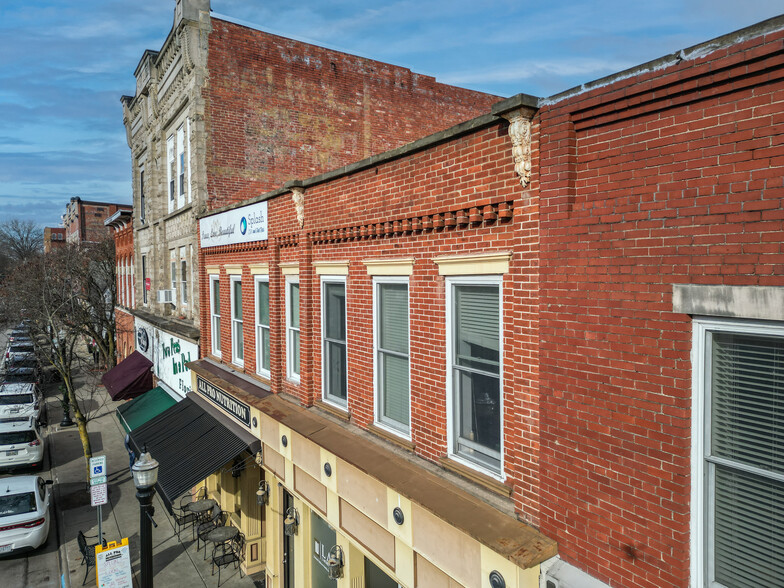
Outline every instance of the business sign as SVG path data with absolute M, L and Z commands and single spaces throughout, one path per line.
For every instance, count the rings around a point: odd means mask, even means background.
M 235 417 L 247 427 L 250 428 L 250 410 L 249 406 L 237 400 L 201 377 L 197 375 L 197 391 L 210 400 L 216 405 L 225 410 Z
M 91 502 L 91 506 L 94 507 L 100 506 L 108 503 L 108 489 L 107 484 L 103 484 L 93 485 L 90 488 Z
M 137 350 L 150 360 L 153 364 L 153 370 L 156 377 L 175 393 L 183 397 L 192 390 L 192 383 L 190 371 L 186 364 L 199 358 L 199 350 L 197 345 L 166 331 L 159 329 L 151 324 L 137 318 L 135 324 L 137 339 Z M 142 340 L 147 345 L 141 345 Z
M 124 538 L 119 542 L 108 542 L 106 548 L 99 544 L 96 548 L 96 580 L 99 588 L 133 588 L 133 579 L 131 567 L 128 538 Z
M 200 243 L 202 248 L 245 243 L 268 240 L 268 231 L 267 200 L 227 211 L 200 219 L 199 223 L 200 235 Z

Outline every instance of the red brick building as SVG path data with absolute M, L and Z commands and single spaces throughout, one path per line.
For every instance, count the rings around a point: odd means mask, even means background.
M 634 587 L 780 586 L 784 577 L 781 408 L 784 397 L 784 182 L 784 57 L 784 18 L 777 18 L 547 99 L 519 95 L 494 105 L 485 115 L 392 151 L 311 178 L 296 178 L 261 196 L 200 215 L 201 360 L 191 363 L 193 387 L 231 424 L 259 441 L 252 451 L 263 472 L 222 467 L 205 480 L 206 487 L 248 537 L 248 571 L 266 570 L 267 586 L 315 585 L 333 545 L 341 547 L 342 584 L 487 587 Z
M 65 244 L 65 229 L 61 227 L 44 227 L 44 252 L 48 253 L 55 249 Z
M 115 253 L 117 285 L 117 305 L 115 309 L 117 360 L 118 364 L 135 350 L 135 337 L 134 320 L 131 311 L 135 306 L 134 277 L 133 216 L 131 212 L 124 210 L 119 210 L 105 220 L 105 225 L 114 230 Z
M 78 197 L 73 197 L 67 205 L 66 212 L 62 218 L 65 231 L 65 238 L 68 243 L 99 242 L 111 236 L 111 229 L 107 228 L 104 223 L 106 219 L 110 217 L 120 210 L 128 212 L 132 211 L 132 206 L 128 205 L 104 202 L 85 201 Z

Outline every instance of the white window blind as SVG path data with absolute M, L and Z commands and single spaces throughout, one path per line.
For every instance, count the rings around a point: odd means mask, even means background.
M 410 392 L 409 375 L 409 335 L 408 312 L 408 285 L 404 283 L 382 283 L 377 284 L 377 360 L 378 418 L 380 422 L 407 433 L 409 429 L 409 396 Z
M 711 334 L 710 383 L 710 424 L 707 459 L 713 508 L 709 514 L 711 526 L 708 554 L 714 554 L 709 564 L 709 577 L 720 585 L 734 588 L 739 586 L 770 587 L 784 586 L 784 338 L 716 332 Z

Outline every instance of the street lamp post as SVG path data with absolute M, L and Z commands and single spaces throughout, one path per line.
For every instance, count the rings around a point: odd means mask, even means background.
M 134 483 L 137 490 L 136 496 L 140 504 L 140 541 L 141 552 L 140 556 L 141 578 L 141 588 L 153 588 L 153 577 L 152 530 L 154 510 L 152 500 L 155 493 L 155 485 L 157 481 L 159 463 L 150 456 L 145 445 L 139 458 L 134 464 L 132 468 Z

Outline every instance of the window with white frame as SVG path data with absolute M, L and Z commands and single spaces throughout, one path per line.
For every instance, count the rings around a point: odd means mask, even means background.
M 130 277 L 129 289 L 130 293 L 130 307 L 135 309 L 135 282 L 134 277 L 135 269 L 134 258 L 132 257 L 129 259 Z
M 140 222 L 145 224 L 146 212 L 146 206 L 145 183 L 145 170 L 144 165 L 141 165 L 139 169 L 139 192 L 140 196 L 139 213 Z
M 220 279 L 218 275 L 210 275 L 209 279 L 210 287 L 210 314 L 211 340 L 212 354 L 221 358 L 221 339 L 220 312 Z
M 177 156 L 178 192 L 177 199 L 178 208 L 184 206 L 186 199 L 186 164 L 187 166 L 186 150 L 185 125 L 184 124 L 177 128 L 176 136 Z
M 694 413 L 693 424 L 694 459 L 692 512 L 695 585 L 732 588 L 743 586 L 784 586 L 784 326 L 750 321 L 695 319 L 693 327 L 695 368 L 693 382 Z
M 376 423 L 392 428 L 395 431 L 408 436 L 410 429 L 409 341 L 409 317 L 408 278 L 375 278 L 374 283 L 374 326 Z
M 170 249 L 170 279 L 172 294 L 172 304 L 176 306 L 176 296 L 178 289 L 178 264 L 177 253 L 176 249 Z
M 188 289 L 187 268 L 186 247 L 180 247 L 179 249 L 180 263 L 180 297 L 182 305 L 188 305 Z
M 255 310 L 256 326 L 256 353 L 257 373 L 266 377 L 270 377 L 270 348 L 269 303 L 269 278 L 266 276 L 256 276 L 255 282 L 256 298 Z
M 299 381 L 300 373 L 300 333 L 299 300 L 300 288 L 298 276 L 286 276 L 286 283 L 285 304 L 286 310 L 286 335 L 287 377 L 292 380 Z
M 177 169 L 177 165 L 175 145 L 175 137 L 172 135 L 167 138 L 167 167 L 168 199 L 168 208 L 169 212 L 173 211 L 175 208 Z
M 347 358 L 346 335 L 346 284 L 345 277 L 322 276 L 321 284 L 322 292 L 322 312 L 321 316 L 322 332 L 322 360 L 323 364 L 322 375 L 323 398 L 344 407 L 347 405 Z
M 451 394 L 450 447 L 452 454 L 497 476 L 501 476 L 502 401 L 501 388 L 501 279 L 488 276 L 473 278 L 447 278 L 447 325 L 449 334 L 448 365 Z
M 242 304 L 242 284 L 240 276 L 231 276 L 231 330 L 232 352 L 232 362 L 237 365 L 244 366 L 244 346 Z
M 142 254 L 141 259 L 142 279 L 143 305 L 147 305 L 148 301 L 147 274 L 147 256 Z

